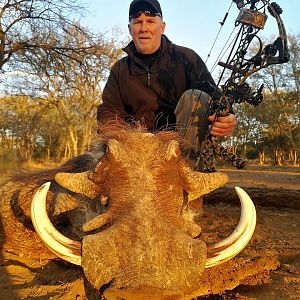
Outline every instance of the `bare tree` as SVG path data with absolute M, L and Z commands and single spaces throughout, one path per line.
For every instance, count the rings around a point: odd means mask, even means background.
M 109 73 L 110 68 L 113 63 L 121 54 L 120 46 L 114 37 L 107 39 L 101 34 L 94 34 L 74 19 L 83 10 L 75 1 L 65 0 L 5 0 L 0 3 L 0 70 L 7 73 L 12 70 L 13 76 L 5 76 L 5 87 L 9 97 L 0 99 L 1 119 L 0 117 L 1 149 L 8 152 L 13 148 L 17 151 L 19 158 L 29 160 L 36 157 L 49 159 L 50 157 L 67 158 L 81 153 L 89 146 L 92 136 L 96 134 L 96 108 L 101 102 L 102 87 Z
M 47 141 L 49 138 L 53 140 L 59 136 L 59 131 L 55 128 L 59 128 L 58 123 L 59 121 L 52 111 L 49 111 L 42 101 L 38 99 L 33 99 L 26 96 L 13 96 L 11 97 L 4 97 L 0 99 L 0 127 L 1 141 L 0 146 L 3 152 L 17 157 L 21 160 L 29 161 L 33 159 L 34 156 L 41 158 L 41 150 L 46 148 L 52 144 Z
M 31 51 L 21 51 L 15 58 L 13 63 L 17 65 L 18 69 L 22 71 L 22 80 L 17 80 L 16 85 L 20 93 L 30 95 L 43 100 L 51 109 L 56 109 L 60 116 L 61 132 L 61 142 L 65 148 L 60 150 L 64 152 L 63 157 L 67 158 L 82 153 L 89 145 L 93 134 L 96 134 L 96 107 L 100 104 L 102 93 L 101 86 L 105 81 L 109 73 L 110 68 L 114 61 L 119 58 L 121 53 L 120 46 L 113 38 L 106 40 L 104 36 L 100 35 L 96 38 L 92 35 L 87 34 L 87 31 L 83 28 L 79 28 L 70 27 L 67 34 L 60 35 L 55 32 L 50 32 L 47 28 L 45 32 L 41 30 L 40 34 L 48 33 L 48 36 L 55 40 L 59 40 L 63 47 L 68 48 L 72 45 L 78 48 L 90 45 L 87 52 L 86 50 L 76 54 L 76 59 L 71 59 L 58 53 L 49 53 L 42 48 L 31 49 Z
M 84 12 L 84 8 L 76 4 L 76 0 L 2 0 L 0 6 L 0 70 L 3 70 L 4 65 L 8 63 L 14 55 L 21 51 L 36 49 L 38 48 L 48 52 L 52 52 L 72 58 L 76 58 L 76 54 L 86 49 L 85 44 L 78 48 L 71 44 L 67 47 L 61 44 L 59 40 L 54 39 L 50 35 L 54 30 L 58 34 L 64 33 L 65 37 L 69 33 L 70 27 L 77 27 L 73 20 L 77 14 Z M 42 30 L 45 35 L 40 35 Z M 45 33 L 46 27 L 49 33 Z

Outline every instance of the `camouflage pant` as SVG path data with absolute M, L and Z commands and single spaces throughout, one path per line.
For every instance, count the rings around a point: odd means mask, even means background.
M 196 151 L 199 151 L 200 145 L 203 140 L 204 140 L 208 125 L 209 125 L 206 114 L 210 100 L 210 96 L 204 92 L 199 90 L 191 89 L 184 92 L 181 96 L 174 112 L 176 116 L 176 123 L 178 130 L 184 139 L 194 146 Z
M 191 89 L 182 94 L 174 112 L 176 116 L 176 122 L 178 130 L 184 139 L 194 146 L 196 151 L 200 151 L 200 146 L 205 137 L 209 123 L 206 114 L 209 104 L 210 100 L 210 96 L 204 92 L 199 90 L 193 90 Z M 189 203 L 189 207 L 195 212 L 194 220 L 200 219 L 204 212 L 203 209 L 203 197 L 194 200 Z

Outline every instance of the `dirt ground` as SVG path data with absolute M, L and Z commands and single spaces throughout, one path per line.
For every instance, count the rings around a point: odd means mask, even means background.
M 270 258 L 269 263 L 261 267 L 258 263 L 256 264 L 257 271 L 247 283 L 216 297 L 210 297 L 210 299 L 300 299 L 300 181 L 300 175 L 299 168 L 289 170 L 284 172 L 271 170 L 251 170 L 220 169 L 220 171 L 226 172 L 229 176 L 229 183 L 223 188 L 216 191 L 205 198 L 205 214 L 202 222 L 204 231 L 206 227 L 207 237 L 208 241 L 209 231 L 209 225 L 213 215 L 214 223 L 212 230 L 218 229 L 227 231 L 226 226 L 231 227 L 234 216 L 238 217 L 239 210 L 237 210 L 238 199 L 234 191 L 234 186 L 238 186 L 244 189 L 250 196 L 256 206 L 257 216 L 257 226 L 253 237 L 250 243 L 239 256 L 259 257 Z M 270 278 L 264 277 L 260 283 L 258 273 L 269 268 L 274 270 L 270 272 Z M 277 266 L 271 266 L 273 257 L 277 262 Z M 255 277 L 257 277 L 259 285 L 255 283 Z
M 233 262 L 225 263 L 223 267 L 212 273 L 206 272 L 211 281 L 199 280 L 199 285 L 191 295 L 184 297 L 184 299 L 259 299 L 264 300 L 275 299 L 300 299 L 300 172 L 299 167 L 288 171 L 252 170 L 221 170 L 229 174 L 230 182 L 225 187 L 204 198 L 205 211 L 199 222 L 202 227 L 204 240 L 209 243 L 224 238 L 231 232 L 238 222 L 240 211 L 238 204 L 238 199 L 234 191 L 234 186 L 241 186 L 252 198 L 257 210 L 257 225 L 255 233 L 250 243 L 238 256 Z M 86 299 L 80 268 L 69 265 L 58 260 L 50 261 L 34 260 L 29 257 L 16 255 L 12 249 L 5 252 L 0 261 L 0 299 Z M 216 284 L 210 289 L 209 282 L 219 282 L 221 277 L 231 289 L 219 295 L 218 290 L 222 288 Z M 205 289 L 207 284 L 207 290 L 216 295 L 198 297 L 198 291 Z

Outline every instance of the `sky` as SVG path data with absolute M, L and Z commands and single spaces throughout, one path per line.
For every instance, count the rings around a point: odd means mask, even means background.
M 231 4 L 231 0 L 187 0 L 183 1 L 179 0 L 160 0 L 164 20 L 166 23 L 166 29 L 165 33 L 173 43 L 191 48 L 197 52 L 206 63 L 210 71 L 215 62 L 234 26 L 235 20 L 239 11 L 233 2 L 227 19 L 222 29 L 220 23 L 222 21 Z M 131 1 L 125 0 L 83 0 L 90 13 L 81 21 L 93 31 L 110 34 L 113 27 L 119 27 L 124 34 L 125 39 L 128 35 L 128 10 Z M 287 33 L 296 34 L 300 33 L 300 0 L 279 0 L 275 2 L 283 9 L 282 17 Z M 274 35 L 277 37 L 278 31 L 275 18 L 268 14 L 268 19 L 264 30 L 259 32 L 260 36 L 268 38 Z M 210 56 L 208 55 L 220 28 L 221 31 Z

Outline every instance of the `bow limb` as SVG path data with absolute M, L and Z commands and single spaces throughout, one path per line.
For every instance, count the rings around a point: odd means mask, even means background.
M 262 0 L 268 7 L 268 9 L 270 13 L 276 20 L 278 27 L 279 32 L 279 36 L 272 45 L 267 45 L 265 49 L 266 49 L 267 52 L 269 50 L 278 51 L 278 56 L 270 56 L 266 55 L 265 66 L 263 67 L 266 67 L 273 64 L 279 64 L 288 62 L 290 58 L 288 48 L 287 36 L 284 24 L 280 15 L 282 12 L 282 10 L 277 3 L 271 3 L 267 0 Z

